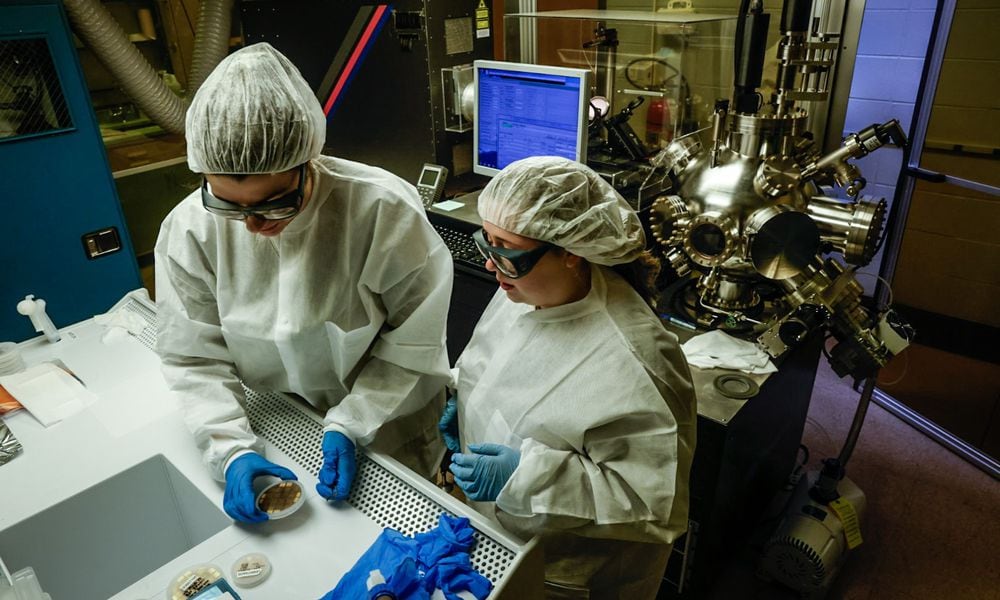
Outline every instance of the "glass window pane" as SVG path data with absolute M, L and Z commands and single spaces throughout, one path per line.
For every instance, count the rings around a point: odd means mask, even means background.
M 0 40 L 0 141 L 8 141 L 22 136 L 43 134 L 64 130 L 73 126 L 46 40 L 42 38 L 28 39 L 12 39 Z

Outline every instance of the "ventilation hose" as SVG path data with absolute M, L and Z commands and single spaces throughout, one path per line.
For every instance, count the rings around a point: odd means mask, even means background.
M 185 102 L 169 89 L 138 50 L 128 39 L 121 27 L 109 12 L 96 0 L 65 0 L 66 9 L 79 34 L 101 61 L 117 79 L 125 91 L 153 121 L 168 131 L 175 133 L 184 133 Z
M 104 66 L 115 76 L 124 90 L 155 123 L 171 133 L 184 133 L 187 103 L 166 86 L 145 58 L 131 42 L 116 20 L 103 6 L 99 0 L 64 0 L 67 12 L 79 35 L 95 53 Z M 191 97 L 207 76 L 227 54 L 233 0 L 202 0 L 193 53 L 188 96 Z
M 188 80 L 188 96 L 191 98 L 211 72 L 228 53 L 233 0 L 202 0 L 195 36 L 195 46 L 193 52 L 192 63 Z

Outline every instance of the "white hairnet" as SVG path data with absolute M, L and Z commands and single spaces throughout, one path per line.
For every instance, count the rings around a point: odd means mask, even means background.
M 186 115 L 186 130 L 188 163 L 192 172 L 214 174 L 257 174 L 282 172 L 319 156 L 325 140 L 326 119 L 318 100 L 295 66 L 283 55 L 267 43 L 258 43 L 238 50 L 220 62 L 197 91 Z
M 506 231 L 553 244 L 594 263 L 607 266 L 631 262 L 644 251 L 645 237 L 637 214 L 616 190 L 591 169 L 577 162 L 557 157 L 531 157 L 511 163 L 491 180 L 479 196 L 478 209 L 481 218 Z

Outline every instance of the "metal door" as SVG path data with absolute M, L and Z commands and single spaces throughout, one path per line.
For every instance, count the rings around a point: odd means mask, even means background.
M 1000 291 L 1000 53 L 1000 46 L 991 40 L 1000 24 L 1000 0 L 944 0 L 939 6 L 910 132 L 911 146 L 905 153 L 891 220 L 895 230 L 890 231 L 881 275 L 891 283 L 895 301 L 917 328 L 917 342 L 882 371 L 875 400 L 996 477 L 1000 475 Z M 882 288 L 882 300 L 888 299 L 889 291 Z

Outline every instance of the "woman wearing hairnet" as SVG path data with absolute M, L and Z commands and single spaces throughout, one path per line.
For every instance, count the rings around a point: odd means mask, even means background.
M 356 471 L 354 444 L 373 445 L 427 475 L 434 471 L 444 450 L 435 426 L 440 407 L 427 406 L 441 396 L 449 372 L 443 337 L 452 283 L 452 264 L 446 247 L 426 220 L 415 188 L 383 170 L 319 154 L 325 139 L 326 119 L 311 89 L 290 61 L 265 42 L 243 48 L 223 60 L 197 91 L 186 117 L 189 167 L 204 176 L 203 187 L 182 201 L 163 222 L 155 250 L 158 320 L 157 348 L 168 384 L 179 394 L 186 421 L 216 478 L 225 480 L 224 509 L 233 519 L 256 523 L 268 517 L 254 505 L 253 479 L 266 474 L 293 480 L 292 471 L 267 461 L 246 417 L 243 383 L 254 389 L 284 391 L 298 396 L 326 415 L 318 490 L 327 499 L 346 500 Z
M 546 595 L 550 598 L 655 598 L 673 541 L 687 529 L 688 478 L 694 446 L 696 409 L 690 374 L 675 337 L 665 330 L 646 301 L 650 273 L 641 226 L 635 213 L 614 189 L 586 166 L 562 158 L 534 157 L 511 163 L 488 184 L 478 199 L 484 229 L 474 236 L 500 286 L 456 366 L 457 403 L 450 399 L 440 424 L 449 448 L 455 451 L 450 469 L 473 506 L 523 538 L 541 534 L 545 553 Z

